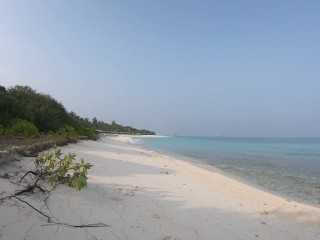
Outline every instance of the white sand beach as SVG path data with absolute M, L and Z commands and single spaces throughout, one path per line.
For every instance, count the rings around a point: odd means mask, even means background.
M 108 136 L 98 141 L 83 141 L 63 147 L 63 152 L 73 152 L 77 154 L 77 158 L 83 158 L 95 166 L 89 171 L 88 187 L 80 191 L 61 185 L 53 192 L 49 200 L 50 213 L 59 221 L 75 225 L 97 223 L 106 223 L 109 227 L 91 228 L 71 228 L 59 225 L 46 225 L 46 218 L 22 203 L 14 204 L 14 200 L 3 202 L 0 206 L 0 239 L 6 240 L 33 239 L 66 239 L 70 240 L 91 239 L 103 239 L 114 240 L 118 239 L 137 240 L 228 240 L 239 239 L 248 240 L 252 239 L 311 240 L 320 240 L 320 209 L 288 200 L 254 188 L 225 176 L 218 171 L 208 170 L 173 157 L 142 149 L 132 144 L 130 136 Z M 2 197 L 14 191 L 14 186 L 6 179 L 0 178 L 0 193 Z M 14 163 L 30 169 L 33 158 L 25 158 Z M 15 171 L 11 166 L 0 166 L 8 171 Z M 33 204 L 40 207 L 39 203 L 35 198 Z M 28 198 L 30 204 L 33 198 Z

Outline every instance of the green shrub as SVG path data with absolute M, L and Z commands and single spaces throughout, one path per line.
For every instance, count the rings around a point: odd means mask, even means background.
M 99 138 L 99 133 L 95 130 L 91 128 L 82 128 L 78 130 L 78 134 L 82 136 L 86 136 L 91 140 L 98 140 Z
M 31 137 L 37 135 L 38 135 L 38 130 L 36 126 L 32 123 L 26 120 L 20 119 L 16 119 L 18 120 L 15 120 L 12 126 L 6 132 L 6 134 L 17 136 L 27 137 Z
M 83 162 L 85 161 L 81 157 L 80 162 L 75 162 L 76 155 L 73 153 L 64 154 L 64 156 L 62 156 L 61 150 L 58 150 L 55 145 L 54 150 L 47 153 L 41 154 L 37 157 L 35 161 L 36 171 L 35 170 L 37 176 L 42 179 L 47 179 L 51 185 L 51 186 L 55 187 L 59 184 L 66 184 L 79 190 L 87 186 L 87 172 L 93 165 Z
M 65 126 L 61 128 L 58 130 L 58 134 L 61 135 L 66 136 L 66 138 L 72 140 L 76 141 L 78 137 L 78 134 L 76 130 L 72 127 L 68 125 L 65 125 Z

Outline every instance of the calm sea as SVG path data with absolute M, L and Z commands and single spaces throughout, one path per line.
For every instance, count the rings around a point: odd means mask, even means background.
M 296 201 L 308 203 L 320 207 L 320 139 L 274 139 L 252 138 L 234 138 L 212 137 L 166 137 L 164 138 L 143 138 L 138 142 L 145 147 L 165 153 L 172 154 L 183 158 L 187 160 L 204 162 L 217 168 L 239 179 L 265 190 L 269 191 Z

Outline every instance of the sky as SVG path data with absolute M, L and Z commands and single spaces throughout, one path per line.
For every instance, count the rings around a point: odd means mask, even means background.
M 120 124 L 152 130 L 159 134 L 175 134 L 189 136 L 279 137 L 320 137 L 320 1 L 270 0 L 253 1 L 157 0 L 144 1 L 140 0 L 97 0 L 93 1 L 69 0 L 0 0 L 0 85 L 7 87 L 18 85 L 27 85 L 40 92 L 49 94 L 62 103 L 68 111 L 73 111 L 82 117 L 97 118 L 106 122 L 115 121 Z

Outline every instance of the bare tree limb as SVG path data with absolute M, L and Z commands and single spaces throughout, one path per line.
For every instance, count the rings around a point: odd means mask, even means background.
M 47 215 L 42 212 L 34 207 L 29 203 L 26 201 L 25 201 L 22 199 L 16 196 L 12 196 L 11 198 L 14 198 L 26 204 L 33 209 L 42 215 L 47 218 L 47 222 L 50 223 L 51 223 L 51 218 Z

